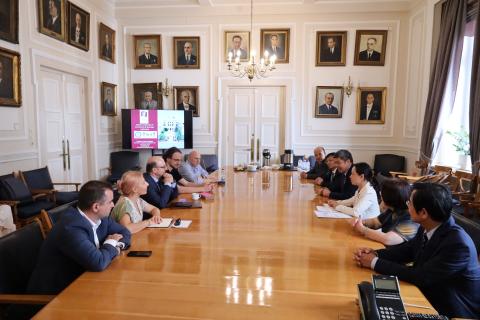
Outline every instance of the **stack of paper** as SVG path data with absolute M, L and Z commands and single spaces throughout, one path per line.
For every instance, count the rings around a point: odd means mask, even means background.
M 173 219 L 171 218 L 162 218 L 162 219 L 161 223 L 157 224 L 152 224 L 147 227 L 151 228 L 166 228 L 170 227 L 171 224 Z
M 334 209 L 327 205 L 323 205 L 325 206 L 317 206 L 315 211 L 315 215 L 319 218 L 332 218 L 339 219 L 352 218 L 352 217 L 346 214 L 340 212 Z

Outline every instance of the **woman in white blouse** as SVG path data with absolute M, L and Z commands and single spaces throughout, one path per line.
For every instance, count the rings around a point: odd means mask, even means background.
M 345 200 L 341 200 L 337 201 L 329 199 L 328 204 L 332 207 L 341 212 L 356 217 L 360 217 L 363 219 L 368 219 L 377 217 L 380 213 L 377 194 L 375 190 L 370 183 L 373 176 L 372 170 L 368 164 L 363 162 L 354 164 L 350 178 L 352 185 L 358 186 L 358 188 L 353 197 Z
M 158 208 L 148 203 L 139 196 L 146 194 L 148 185 L 141 172 L 135 171 L 128 171 L 123 174 L 121 180 L 117 183 L 122 195 L 111 212 L 111 216 L 119 223 L 126 227 L 132 234 L 140 231 L 152 224 L 161 222 L 160 211 Z M 147 212 L 151 214 L 152 218 L 143 221 L 143 212 Z

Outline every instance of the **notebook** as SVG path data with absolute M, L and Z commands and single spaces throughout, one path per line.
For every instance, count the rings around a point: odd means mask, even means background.
M 161 223 L 157 224 L 152 224 L 147 227 L 149 228 L 168 228 L 171 224 L 173 219 L 171 218 L 162 218 L 162 219 Z
M 317 206 L 315 211 L 315 215 L 319 218 L 330 218 L 341 219 L 352 218 L 352 217 L 346 214 L 340 212 L 326 205 L 323 206 Z

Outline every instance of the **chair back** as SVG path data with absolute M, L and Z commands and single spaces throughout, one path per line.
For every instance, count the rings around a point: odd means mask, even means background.
M 312 155 L 308 157 L 308 160 L 310 164 L 310 169 L 313 169 L 315 165 L 316 161 L 315 156 L 312 156 Z
M 213 172 L 219 169 L 218 164 L 218 158 L 216 154 L 205 154 L 201 156 L 201 166 L 209 173 Z
M 456 170 L 454 174 L 455 178 L 456 176 L 458 180 L 458 186 L 456 191 L 463 192 L 468 192 L 471 190 L 473 181 L 473 177 L 472 173 L 467 171 L 461 170 Z
M 452 167 L 439 165 L 436 165 L 431 168 L 435 174 L 444 173 L 451 174 L 453 170 L 452 171 Z
M 9 174 L 0 176 L 0 200 L 10 200 L 7 192 L 2 183 L 3 180 L 7 178 L 14 177 L 14 174 L 13 173 Z
M 51 177 L 49 171 L 48 166 L 37 169 L 26 171 L 20 171 L 20 175 L 30 190 L 35 189 L 54 189 Z
M 115 183 L 126 171 L 133 170 L 140 170 L 140 161 L 139 152 L 133 151 L 118 151 L 110 153 L 110 165 L 111 171 L 110 175 L 107 180 L 112 183 Z
M 23 204 L 29 203 L 33 202 L 32 194 L 28 188 L 22 180 L 12 176 L 13 177 L 8 177 L 0 181 L 1 187 L 4 191 L 6 196 L 6 199 L 11 200 L 15 200 L 19 201 Z
M 480 257 L 480 224 L 464 216 L 454 213 L 452 213 L 456 223 L 464 229 L 467 234 L 471 237 L 475 245 L 477 252 L 477 253 Z
M 56 224 L 61 218 L 66 211 L 72 207 L 76 207 L 76 205 L 78 201 L 75 201 L 70 203 L 59 206 L 46 211 L 52 226 Z
M 387 177 L 391 177 L 390 171 L 403 172 L 405 167 L 405 157 L 393 154 L 376 154 L 374 161 L 374 166 L 373 170 L 375 175 L 379 173 Z
M 33 222 L 20 229 L 1 238 L 0 239 L 0 293 L 17 294 L 25 293 L 30 276 L 36 265 L 38 255 L 44 239 L 43 231 L 39 220 L 35 219 Z

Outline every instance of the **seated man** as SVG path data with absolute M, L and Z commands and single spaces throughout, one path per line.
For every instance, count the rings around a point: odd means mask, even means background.
M 167 167 L 167 172 L 170 173 L 177 184 L 179 193 L 187 193 L 208 192 L 212 190 L 213 185 L 209 184 L 198 184 L 188 181 L 180 174 L 178 170 L 181 165 L 182 161 L 182 154 L 180 150 L 176 147 L 172 147 L 165 152 L 163 156 Z
M 307 172 L 302 172 L 300 175 L 301 178 L 306 179 L 316 179 L 324 175 L 328 172 L 328 168 L 325 162 L 325 150 L 323 147 L 319 146 L 314 149 L 315 163 L 314 167 L 309 171 Z
M 42 245 L 38 258 L 37 264 L 30 278 L 27 291 L 33 294 L 58 294 L 85 271 L 101 271 L 108 267 L 112 260 L 120 253 L 120 249 L 130 244 L 130 232 L 124 227 L 113 221 L 109 216 L 110 212 L 113 207 L 113 192 L 110 184 L 99 181 L 90 181 L 81 187 L 79 194 L 78 209 L 71 208 L 63 214 L 61 219 L 55 224 Z
M 430 183 L 418 183 L 413 186 L 413 191 L 407 204 L 412 220 L 420 224 L 420 228 L 414 238 L 399 245 L 375 251 L 369 248 L 359 248 L 354 255 L 357 265 L 367 268 L 371 268 L 378 273 L 393 275 L 404 281 L 410 282 L 418 287 L 436 310 L 447 317 L 476 318 L 480 315 L 480 267 L 474 243 L 468 234 L 456 224 L 451 216 L 452 203 L 451 194 L 448 188 L 443 185 Z M 413 262 L 411 266 L 405 264 Z
M 337 200 L 343 200 L 351 198 L 355 193 L 358 188 L 351 183 L 350 177 L 352 172 L 353 162 L 353 158 L 350 152 L 347 150 L 342 149 L 342 150 L 337 151 L 334 157 L 337 169 L 332 181 L 319 190 L 318 193 L 322 196 Z
M 178 188 L 171 174 L 166 172 L 166 165 L 164 159 L 160 156 L 152 156 L 147 160 L 146 171 L 144 174 L 145 181 L 149 184 L 147 189 L 147 193 L 141 196 L 144 200 L 160 209 L 167 207 L 169 202 L 178 196 Z
M 192 150 L 188 157 L 186 162 L 181 165 L 178 171 L 187 181 L 192 182 L 198 184 L 207 184 L 211 181 L 208 178 L 208 172 L 200 165 L 201 159 L 201 155 L 197 150 Z

